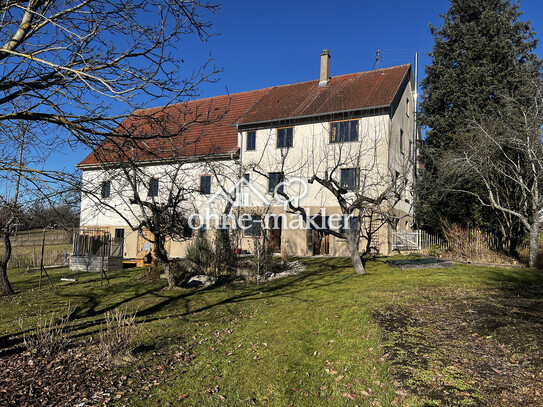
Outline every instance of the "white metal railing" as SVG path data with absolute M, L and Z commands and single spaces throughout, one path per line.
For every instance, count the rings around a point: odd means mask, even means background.
M 393 234 L 393 250 L 421 250 L 421 231 L 394 231 Z
M 448 247 L 450 244 L 438 235 L 422 230 L 416 230 L 412 231 L 397 231 L 393 232 L 393 249 L 403 251 L 411 251 L 427 249 L 434 245 L 440 246 L 444 248 Z

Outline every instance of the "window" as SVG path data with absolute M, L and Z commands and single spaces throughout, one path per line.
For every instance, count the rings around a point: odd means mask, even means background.
M 358 169 L 354 168 L 348 169 L 341 169 L 341 176 L 340 183 L 341 187 L 350 190 L 356 190 L 359 185 L 359 173 Z
M 404 153 L 404 142 L 403 144 L 404 134 L 403 129 L 400 129 L 400 141 L 399 139 L 400 151 L 403 155 Z
M 150 180 L 148 195 L 150 197 L 156 197 L 158 196 L 159 184 L 159 180 L 155 178 L 154 178 Z
M 406 100 L 406 114 L 408 118 L 410 115 L 410 101 L 408 97 Z
M 123 241 L 124 239 L 124 229 L 115 229 L 115 239 Z
M 201 175 L 200 178 L 200 194 L 205 195 L 206 195 L 211 193 L 211 176 L 209 175 Z
M 101 196 L 102 198 L 106 198 L 110 197 L 111 181 L 106 181 L 101 183 Z
M 358 120 L 354 120 L 352 121 L 346 121 L 334 122 L 330 123 L 330 143 L 341 142 L 354 141 L 358 141 Z
M 291 127 L 287 128 L 281 128 L 277 129 L 277 147 L 292 147 L 293 145 L 293 129 L 294 128 Z
M 251 131 L 246 133 L 247 138 L 246 141 L 246 150 L 255 150 L 256 148 L 256 133 L 255 131 Z
M 273 173 L 269 173 L 268 179 L 269 179 L 268 191 L 270 192 L 274 192 L 275 188 L 284 181 L 284 174 L 281 172 L 275 172 Z M 277 191 L 282 192 L 283 190 L 283 185 L 281 185 L 277 190 Z
M 345 216 L 341 217 L 341 219 L 338 232 L 339 233 L 343 235 L 346 233 L 346 224 L 347 224 L 349 228 L 356 232 L 359 232 L 358 223 L 358 218 L 354 217 L 353 215 L 349 215 L 347 218 L 345 214 Z
M 257 215 L 252 215 L 250 219 L 242 219 L 242 224 L 244 231 L 244 237 L 260 236 L 262 225 L 262 221 L 261 216 Z
M 250 183 L 250 175 L 249 173 L 245 173 L 243 176 L 245 181 L 248 183 Z

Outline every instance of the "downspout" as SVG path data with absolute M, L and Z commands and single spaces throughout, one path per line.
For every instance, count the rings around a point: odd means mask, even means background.
M 417 200 L 417 188 L 418 166 L 418 119 L 417 115 L 418 111 L 418 51 L 415 54 L 414 82 L 415 80 L 414 105 L 414 111 L 413 115 L 414 119 L 413 138 L 413 164 L 414 168 L 413 175 L 413 210 L 413 225 L 416 226 L 416 206 L 415 204 Z
M 237 231 L 238 225 L 239 227 L 240 209 L 241 205 L 238 204 L 241 202 L 241 180 L 243 175 L 242 170 L 243 134 L 239 129 L 239 124 L 236 124 L 236 128 L 238 133 L 240 142 L 239 147 L 239 171 L 238 176 L 236 196 L 238 201 L 237 210 L 237 215 L 235 228 Z M 236 231 L 236 249 L 241 249 L 241 234 Z

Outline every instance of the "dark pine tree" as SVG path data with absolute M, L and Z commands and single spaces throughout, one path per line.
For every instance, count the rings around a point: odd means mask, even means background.
M 451 0 L 448 12 L 442 16 L 443 24 L 438 27 L 429 26 L 435 40 L 430 63 L 426 68 L 426 76 L 421 83 L 423 94 L 420 109 L 420 123 L 427 128 L 426 138 L 422 150 L 426 168 L 419 182 L 417 209 L 419 225 L 437 229 L 443 219 L 468 225 L 490 225 L 497 230 L 501 229 L 507 232 L 519 228 L 504 228 L 501 214 L 480 205 L 477 199 L 468 195 L 455 193 L 456 180 L 447 175 L 448 171 L 441 163 L 442 159 L 452 152 L 457 152 L 461 147 L 459 137 L 466 129 L 469 122 L 475 118 L 499 119 L 500 108 L 509 96 L 520 94 L 527 82 L 540 77 L 541 61 L 534 52 L 537 42 L 529 21 L 525 22 L 518 19 L 522 14 L 517 3 L 513 4 L 508 0 Z M 477 192 L 482 188 L 478 179 L 474 178 L 460 187 Z M 526 103 L 531 103 L 530 95 L 526 95 Z

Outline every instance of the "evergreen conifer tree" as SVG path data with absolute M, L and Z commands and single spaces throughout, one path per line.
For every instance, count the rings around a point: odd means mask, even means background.
M 519 100 L 527 84 L 541 77 L 541 61 L 534 52 L 537 42 L 529 21 L 520 21 L 521 12 L 518 3 L 511 4 L 510 0 L 451 0 L 449 11 L 443 16 L 443 25 L 430 28 L 435 40 L 431 55 L 432 63 L 426 67 L 426 76 L 421 83 L 423 94 L 420 109 L 420 123 L 427 128 L 426 138 L 422 151 L 426 168 L 419 183 L 417 210 L 419 225 L 438 228 L 442 219 L 478 226 L 484 224 L 499 225 L 503 220 L 503 214 L 482 206 L 474 196 L 455 193 L 455 180 L 448 176 L 447 168 L 443 168 L 444 157 L 461 149 L 461 137 L 472 120 L 481 118 L 499 120 L 502 105 L 514 94 L 520 104 L 533 102 L 533 95 L 525 95 L 526 101 Z M 482 188 L 477 177 L 463 179 L 462 189 L 477 192 Z M 510 224 L 505 233 L 520 234 L 522 228 Z

